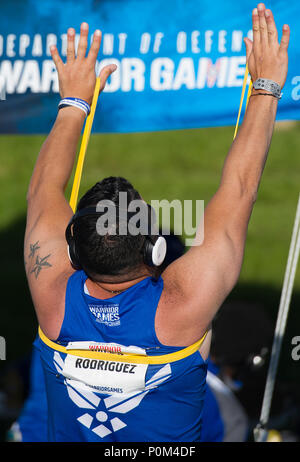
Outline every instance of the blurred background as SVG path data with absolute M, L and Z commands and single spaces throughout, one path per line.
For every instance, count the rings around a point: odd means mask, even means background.
M 300 122 L 277 124 L 257 201 L 250 222 L 244 262 L 239 282 L 220 311 L 220 326 L 216 332 L 213 350 L 217 359 L 227 366 L 237 368 L 237 380 L 243 381 L 244 386 L 237 392 L 253 424 L 259 417 L 269 357 L 269 349 L 261 368 L 252 371 L 249 362 L 252 356 L 271 346 L 299 191 L 299 154 Z M 113 173 L 128 178 L 142 193 L 146 201 L 154 198 L 204 199 L 206 204 L 217 188 L 225 155 L 231 143 L 233 127 L 155 133 L 106 135 L 95 134 L 91 138 L 82 180 L 81 193 L 100 179 Z M 0 362 L 0 420 L 2 441 L 6 431 L 17 416 L 28 391 L 28 374 L 32 342 L 37 332 L 37 323 L 26 281 L 22 257 L 26 207 L 26 191 L 37 154 L 45 136 L 4 136 L 0 138 L 1 164 L 0 170 L 1 184 L 0 206 L 1 214 L 0 228 L 1 256 L 1 335 L 6 338 L 7 360 Z M 271 414 L 276 428 L 300 432 L 299 421 L 300 394 L 299 389 L 300 363 L 291 358 L 291 339 L 300 334 L 300 283 L 298 270 L 295 284 L 279 368 Z
M 239 282 L 225 302 L 215 320 L 211 357 L 217 369 L 216 375 L 229 387 L 247 415 L 248 424 L 247 440 L 252 440 L 252 430 L 259 418 L 279 302 L 299 193 L 300 177 L 300 121 L 286 120 L 289 107 L 293 104 L 293 119 L 300 119 L 298 100 L 292 101 L 288 90 L 282 102 L 284 108 L 275 127 L 273 139 L 258 196 L 250 222 L 243 266 Z M 80 195 L 102 178 L 112 175 L 125 177 L 139 190 L 145 200 L 204 200 L 206 205 L 217 189 L 224 160 L 232 141 L 234 129 L 233 123 L 237 115 L 243 77 L 241 73 L 239 86 L 224 89 L 224 100 L 219 88 L 206 87 L 203 96 L 211 122 L 205 123 L 205 108 L 201 120 L 187 118 L 188 108 L 199 89 L 193 89 L 185 108 L 183 101 L 189 90 L 185 84 L 180 98 L 171 91 L 168 96 L 184 108 L 181 121 L 170 123 L 166 106 L 168 99 L 159 99 L 157 91 L 147 119 L 137 122 L 136 133 L 118 133 L 119 129 L 105 119 L 116 116 L 119 125 L 121 115 L 114 109 L 121 92 L 107 93 L 100 97 L 95 129 L 105 123 L 105 131 L 114 133 L 95 133 L 91 136 L 80 189 Z M 46 136 L 44 126 L 50 129 L 55 117 L 58 95 L 54 88 L 46 94 L 34 93 L 29 86 L 20 99 L 15 89 L 7 94 L 5 100 L 0 102 L 0 119 L 2 127 L 0 138 L 0 261 L 1 306 L 0 335 L 6 340 L 6 360 L 0 361 L 0 441 L 7 439 L 7 432 L 19 415 L 30 388 L 29 372 L 31 357 L 31 346 L 37 332 L 37 322 L 28 289 L 23 264 L 23 240 L 26 221 L 26 193 L 37 155 Z M 289 314 L 272 405 L 270 427 L 280 432 L 285 440 L 300 440 L 300 362 L 292 359 L 292 339 L 300 334 L 300 280 L 298 268 Z M 122 110 L 130 112 L 129 125 L 138 104 L 137 120 L 144 102 L 133 88 L 121 98 Z M 208 110 L 208 102 L 212 100 L 218 114 L 218 107 L 224 108 L 224 101 L 233 95 L 232 107 L 213 123 L 213 115 Z M 35 2 L 20 2 L 27 13 L 25 27 L 21 28 L 22 16 L 18 14 L 16 27 L 27 33 L 29 9 Z M 256 5 L 247 1 L 248 9 L 238 11 L 247 19 L 247 31 L 251 26 L 251 9 Z M 198 2 L 204 8 L 196 14 L 204 20 L 204 27 L 209 28 L 205 14 L 210 7 L 208 2 Z M 7 25 L 2 13 L 2 24 L 8 34 L 11 17 L 9 10 L 1 4 L 7 15 Z M 151 105 L 151 88 L 145 84 L 146 103 Z M 101 2 L 91 2 L 89 14 L 101 6 Z M 183 2 L 176 2 L 178 18 L 184 9 Z M 104 1 L 106 9 L 122 2 Z M 271 3 L 279 11 L 284 2 L 276 1 Z M 50 31 L 48 24 L 40 26 L 42 34 Z M 43 106 L 42 128 L 39 123 L 41 101 Z M 79 20 L 73 25 L 69 14 L 66 24 L 78 26 Z M 146 132 L 143 127 L 149 120 L 150 131 Z M 8 59 L 2 50 L 0 62 Z M 154 131 L 160 120 L 162 131 Z M 63 12 L 62 1 L 55 6 Z M 72 179 L 66 193 L 70 197 Z M 252 359 L 260 356 L 259 365 Z M 111 101 L 114 115 L 109 114 Z M 149 1 L 139 3 L 149 7 Z M 49 18 L 54 13 L 46 9 Z M 131 17 L 130 32 L 134 30 Z M 50 109 L 45 116 L 48 101 Z M 219 55 L 216 49 L 213 60 Z M 294 76 L 290 75 L 289 86 Z M 160 25 L 167 21 L 165 16 Z M 18 56 L 9 59 L 13 62 Z

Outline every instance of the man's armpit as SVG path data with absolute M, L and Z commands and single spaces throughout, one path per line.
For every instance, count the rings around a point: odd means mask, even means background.
M 37 280 L 42 270 L 47 269 L 53 266 L 49 261 L 52 253 L 44 255 L 39 244 L 39 240 L 34 243 L 30 243 L 27 253 L 27 257 L 25 254 L 25 265 L 27 277 L 33 275 Z

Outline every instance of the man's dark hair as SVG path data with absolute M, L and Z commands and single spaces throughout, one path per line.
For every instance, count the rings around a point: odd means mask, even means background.
M 88 215 L 79 218 L 74 222 L 73 233 L 75 241 L 76 251 L 82 266 L 88 275 L 120 275 L 136 270 L 143 262 L 143 256 L 141 250 L 146 236 L 139 234 L 135 236 L 129 234 L 123 235 L 118 235 L 118 221 L 115 235 L 111 234 L 101 235 L 97 233 L 96 224 L 99 216 Z M 85 193 L 78 203 L 77 211 L 89 207 L 96 207 L 99 201 L 106 200 L 111 200 L 117 207 L 119 204 L 119 192 L 127 192 L 127 206 L 131 200 L 142 199 L 140 195 L 134 188 L 130 182 L 121 177 L 108 177 L 97 183 Z

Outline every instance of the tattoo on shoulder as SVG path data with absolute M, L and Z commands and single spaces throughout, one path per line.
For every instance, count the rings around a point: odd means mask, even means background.
M 30 274 L 34 274 L 36 279 L 37 279 L 42 269 L 46 269 L 53 266 L 49 263 L 48 259 L 50 258 L 51 254 L 49 254 L 44 257 L 41 257 L 38 253 L 36 256 L 36 254 L 39 248 L 40 250 L 39 241 L 35 242 L 37 243 L 31 244 L 30 245 L 30 252 L 28 256 L 31 260 L 31 265 L 30 263 L 31 271 L 28 267 L 29 273 Z M 25 262 L 25 266 L 27 267 L 27 262 Z M 35 256 L 35 261 L 34 259 Z

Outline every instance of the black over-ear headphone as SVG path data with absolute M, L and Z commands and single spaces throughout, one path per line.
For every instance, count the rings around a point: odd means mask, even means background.
M 145 240 L 142 248 L 143 260 L 146 265 L 151 266 L 160 266 L 163 262 L 166 256 L 167 246 L 165 238 L 162 236 L 158 236 L 152 237 L 150 233 L 145 236 Z M 72 233 L 72 226 L 77 219 L 84 216 L 91 215 L 101 215 L 105 212 L 97 211 L 96 207 L 88 207 L 80 210 L 75 213 L 71 219 L 66 229 L 65 235 L 68 245 L 68 255 L 71 263 L 74 268 L 78 270 L 82 268 L 76 249 L 75 241 L 74 237 Z M 127 212 L 128 216 L 136 214 L 131 212 Z M 152 213 L 153 210 L 151 206 L 147 204 Z

